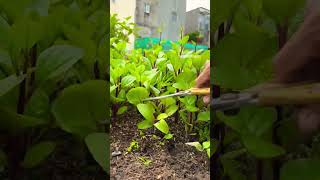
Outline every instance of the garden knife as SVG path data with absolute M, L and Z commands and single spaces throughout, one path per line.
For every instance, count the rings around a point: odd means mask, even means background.
M 210 95 L 210 88 L 193 88 L 183 91 L 181 91 L 176 93 L 162 96 L 147 98 L 142 101 L 155 100 L 156 100 L 165 98 L 179 96 L 196 95 Z
M 265 84 L 254 87 L 243 91 L 239 93 L 231 93 L 223 94 L 219 97 L 212 100 L 211 105 L 214 111 L 222 111 L 236 109 L 246 105 L 271 106 L 294 105 L 320 104 L 320 83 L 314 83 L 310 84 L 289 85 L 277 84 Z

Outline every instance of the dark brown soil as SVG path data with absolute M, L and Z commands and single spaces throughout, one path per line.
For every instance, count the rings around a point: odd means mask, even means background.
M 144 136 L 139 134 L 139 130 L 137 128 L 137 123 L 143 119 L 135 110 L 129 112 L 112 120 L 111 133 L 111 152 L 120 151 L 122 155 L 111 157 L 110 175 L 112 180 L 136 180 L 169 179 L 180 180 L 178 179 L 203 180 L 210 179 L 209 172 L 209 160 L 205 153 L 196 151 L 193 147 L 184 144 L 191 141 L 190 137 L 186 137 L 184 131 L 184 127 L 182 123 L 174 123 L 174 119 L 166 121 L 170 124 L 170 131 L 174 136 L 173 140 L 167 141 L 161 145 L 162 134 L 152 130 L 144 133 Z M 133 140 L 137 141 L 139 146 L 136 150 L 130 153 L 127 153 L 127 149 Z M 143 161 L 139 160 L 139 156 L 152 161 L 149 165 L 144 165 Z M 153 136 L 155 133 L 157 137 Z

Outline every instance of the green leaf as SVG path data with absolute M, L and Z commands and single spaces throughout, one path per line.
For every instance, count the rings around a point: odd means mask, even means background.
M 125 76 L 121 81 L 121 85 L 124 87 L 127 87 L 131 85 L 136 79 L 135 77 L 131 75 L 129 75 Z
M 30 148 L 28 150 L 26 153 L 24 160 L 22 163 L 25 168 L 32 168 L 38 165 L 46 159 L 54 150 L 56 146 L 57 145 L 53 142 L 47 141 L 49 142 L 42 142 L 34 145 Z
M 28 16 L 23 16 L 23 17 L 19 19 L 14 23 L 9 31 L 9 35 L 11 42 L 11 47 L 15 50 L 19 51 L 19 49 L 29 49 L 33 47 L 39 40 L 41 40 L 44 34 L 43 28 L 42 24 L 33 20 Z
M 281 169 L 281 173 L 280 180 L 315 180 L 320 179 L 320 171 L 319 173 L 320 160 L 318 159 L 299 159 L 295 160 L 291 160 L 285 163 Z
M 154 106 L 153 108 L 152 104 L 138 104 L 137 107 L 139 111 L 143 116 L 145 119 L 150 121 L 154 120 L 154 118 L 153 114 L 155 111 Z
M 141 87 L 138 87 L 134 88 L 128 91 L 127 95 L 126 96 L 128 100 L 131 104 L 137 104 L 141 102 L 141 101 L 149 96 L 149 93 L 146 88 Z
M 167 134 L 163 137 L 168 140 L 173 138 L 173 134 L 169 134 L 171 133 Z
M 203 121 L 207 122 L 210 121 L 210 111 L 206 111 L 204 112 L 200 112 L 198 115 L 197 120 L 199 121 Z
M 179 39 L 179 43 L 182 45 L 185 45 L 188 41 L 189 40 L 189 36 L 184 36 L 180 41 Z
M 117 112 L 117 115 L 120 115 L 127 111 L 128 107 L 127 106 L 123 106 L 119 108 Z
M 187 105 L 186 108 L 187 111 L 192 112 L 196 112 L 200 109 L 199 108 L 192 105 Z
M 165 113 L 162 113 L 157 116 L 157 120 L 165 119 L 169 116 Z
M 296 15 L 299 10 L 305 7 L 305 0 L 263 0 L 263 7 L 268 16 L 269 16 L 277 23 L 283 24 L 282 23 L 287 19 L 289 20 Z
M 42 16 L 46 16 L 48 15 L 48 11 L 50 3 L 50 1 L 48 0 L 34 0 L 29 6 L 27 9 L 30 11 L 34 11 L 38 13 L 38 14 Z
M 145 120 L 143 121 L 138 123 L 137 125 L 139 129 L 147 129 L 153 127 L 153 121 Z
M 17 77 L 16 75 L 12 75 L 8 77 L 0 80 L 0 97 L 6 94 L 7 93 L 22 82 L 25 79 L 26 75 L 24 75 Z
M 55 118 L 59 126 L 64 130 L 70 133 L 74 134 L 83 138 L 89 134 L 97 131 L 97 123 L 104 121 L 107 117 L 107 91 L 108 91 L 106 82 L 102 80 L 91 80 L 81 84 L 69 86 L 68 88 L 64 89 L 60 96 L 55 100 L 52 107 L 52 111 Z
M 227 125 L 236 131 L 241 134 L 251 134 L 256 136 L 259 137 L 271 130 L 272 126 L 273 123 L 276 118 L 276 114 L 274 109 L 272 108 L 265 108 L 249 107 L 249 106 L 241 109 L 239 113 L 235 116 L 226 116 L 221 113 L 217 114 L 220 119 Z
M 271 158 L 279 156 L 285 154 L 285 150 L 279 146 L 273 144 L 265 141 L 262 139 L 257 138 L 253 136 L 245 136 L 243 137 L 242 138 L 243 142 L 248 151 L 258 158 Z
M 188 145 L 195 147 L 198 151 L 203 151 L 203 149 L 202 145 L 198 142 L 189 142 L 185 144 Z
M 89 134 L 85 139 L 85 142 L 94 159 L 96 160 L 103 169 L 105 171 L 108 173 L 109 173 L 110 162 L 109 155 L 110 154 L 109 147 L 109 139 L 107 134 L 105 133 L 91 133 L 93 134 Z
M 167 123 L 164 119 L 159 120 L 157 123 L 154 124 L 154 125 L 156 128 L 165 134 L 168 134 L 169 132 L 169 127 Z
M 178 106 L 175 104 L 170 105 L 166 110 L 165 113 L 169 116 L 173 115 L 178 109 Z
M 181 90 L 186 90 L 194 86 L 194 83 L 196 78 L 196 74 L 190 70 L 186 70 L 184 71 L 178 75 L 176 79 L 176 83 L 173 84 L 173 88 L 174 87 Z
M 50 110 L 50 103 L 49 96 L 43 90 L 39 89 L 37 89 L 33 94 L 30 99 L 26 105 L 26 107 L 25 114 L 28 115 L 40 118 L 48 118 L 48 117 Z
M 202 143 L 203 150 L 204 149 L 210 148 L 210 141 L 206 141 Z
M 18 114 L 14 111 L 9 110 L 5 108 L 1 107 L 0 110 L 0 118 L 1 116 L 0 123 L 0 129 L 4 131 L 8 131 L 11 133 L 18 133 L 28 128 L 34 127 L 47 124 L 48 122 L 48 120 L 32 117 L 25 115 Z
M 83 53 L 82 49 L 68 45 L 55 45 L 51 47 L 42 52 L 39 56 L 37 61 L 36 78 L 39 83 L 43 83 L 48 80 L 56 77 L 64 73 L 68 70 L 75 64 L 83 57 Z

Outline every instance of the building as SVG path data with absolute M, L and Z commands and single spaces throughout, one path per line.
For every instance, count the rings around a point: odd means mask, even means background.
M 185 25 L 185 33 L 187 34 L 195 32 L 198 32 L 203 35 L 203 39 L 201 43 L 210 47 L 210 10 L 200 7 L 198 8 L 197 8 L 187 12 L 186 15 L 186 19 L 187 23 Z
M 147 37 L 156 38 L 160 38 L 160 28 L 162 33 L 161 39 L 167 39 L 172 41 L 176 41 L 180 39 L 180 32 L 181 28 L 184 28 L 186 19 L 186 0 L 136 0 L 135 18 L 135 22 L 138 26 L 139 30 L 138 33 L 141 38 Z
M 133 24 L 135 19 L 136 4 L 136 0 L 110 0 L 110 14 L 118 14 L 119 19 L 123 19 L 130 16 L 131 18 L 130 20 Z M 134 45 L 134 39 L 135 39 L 134 35 L 129 36 L 129 40 L 128 49 L 133 49 Z

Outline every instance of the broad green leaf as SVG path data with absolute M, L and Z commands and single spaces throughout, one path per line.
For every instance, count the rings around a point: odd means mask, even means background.
M 42 52 L 39 56 L 37 61 L 36 78 L 39 83 L 43 83 L 48 80 L 56 77 L 60 75 L 61 75 L 67 71 L 83 57 L 83 53 L 82 49 L 68 45 L 55 45 L 51 47 Z
M 202 143 L 203 150 L 204 149 L 210 148 L 210 141 L 206 141 Z
M 127 87 L 131 85 L 136 79 L 135 77 L 131 75 L 129 75 L 125 76 L 121 81 L 121 85 L 124 87 Z
M 139 111 L 143 116 L 146 120 L 153 121 L 155 119 L 153 114 L 155 111 L 154 107 L 150 104 L 138 104 L 137 107 Z
M 258 137 L 261 136 L 271 130 L 272 126 L 273 123 L 276 118 L 275 110 L 271 108 L 263 108 L 249 107 L 245 107 L 240 110 L 240 112 L 235 116 L 226 116 L 221 113 L 217 113 L 218 117 L 227 125 L 236 131 L 241 134 L 250 134 L 254 135 Z
M 42 16 L 46 16 L 48 15 L 48 11 L 50 3 L 50 1 L 48 0 L 35 0 L 31 2 L 33 3 L 28 6 L 27 10 L 32 11 L 34 11 L 38 13 L 38 14 Z
M 169 134 L 171 133 L 167 134 L 163 137 L 168 140 L 168 139 L 172 139 L 173 138 L 173 134 Z
M 263 7 L 265 11 L 272 19 L 278 23 L 282 24 L 283 23 L 288 19 L 288 20 L 295 16 L 298 12 L 301 9 L 305 7 L 305 0 L 263 0 Z
M 138 87 L 134 88 L 128 91 L 128 92 L 126 96 L 128 100 L 131 104 L 137 104 L 141 102 L 141 101 L 149 96 L 149 94 L 147 90 L 148 89 L 146 89 L 142 87 Z
M 4 131 L 8 131 L 13 134 L 18 133 L 28 128 L 36 127 L 42 125 L 44 125 L 48 123 L 48 120 L 32 117 L 25 115 L 18 114 L 14 111 L 1 107 L 0 110 L 0 118 L 1 116 L 0 124 L 0 128 Z
M 138 123 L 137 125 L 139 129 L 147 129 L 153 127 L 153 121 L 145 120 L 143 121 Z
M 109 146 L 109 139 L 107 134 L 105 133 L 91 133 L 93 134 L 89 134 L 85 139 L 85 142 L 94 159 L 96 160 L 103 169 L 105 171 L 108 173 L 109 173 L 110 161 L 109 157 L 110 153 Z
M 253 136 L 245 136 L 241 138 L 245 146 L 248 150 L 251 153 L 258 158 L 271 158 L 279 156 L 284 154 L 285 152 L 285 150 L 279 146 L 273 144 L 265 141 L 265 140 L 257 138 Z
M 169 116 L 173 115 L 178 109 L 178 106 L 175 104 L 170 105 L 166 110 L 165 113 Z
M 187 105 L 186 108 L 187 111 L 191 112 L 195 112 L 199 111 L 199 108 L 191 105 Z
M 54 150 L 56 146 L 57 145 L 53 142 L 47 141 L 49 142 L 41 142 L 37 144 L 34 145 L 27 150 L 25 157 L 22 163 L 25 168 L 32 168 L 38 165 L 46 159 Z
M 33 94 L 30 99 L 26 105 L 26 107 L 25 114 L 28 115 L 40 118 L 48 118 L 48 117 L 50 110 L 50 103 L 49 96 L 43 90 L 39 89 L 37 89 Z
M 188 145 L 195 147 L 198 151 L 203 151 L 203 149 L 202 145 L 198 142 L 189 142 L 185 144 Z
M 195 82 L 194 82 L 196 78 L 196 74 L 190 70 L 185 70 L 185 71 L 179 74 L 176 79 L 176 83 L 173 84 L 173 88 L 174 87 L 181 90 L 186 90 L 192 87 L 193 87 Z
M 287 162 L 283 165 L 281 169 L 281 173 L 280 180 L 313 180 L 320 179 L 320 171 L 319 173 L 320 160 L 318 159 L 298 159 L 296 160 L 291 160 Z
M 26 75 L 22 75 L 18 77 L 16 75 L 12 75 L 8 77 L 0 80 L 0 97 L 6 94 L 7 93 L 22 82 L 25 79 Z
M 157 123 L 154 124 L 154 125 L 156 128 L 165 134 L 168 134 L 169 132 L 169 127 L 167 123 L 164 119 L 159 120 Z
M 168 114 L 164 113 L 162 113 L 157 116 L 157 120 L 166 119 L 168 116 Z
M 97 123 L 104 121 L 107 117 L 107 84 L 102 80 L 90 80 L 78 85 L 73 85 L 63 90 L 59 97 L 55 100 L 52 106 L 52 111 L 55 118 L 59 126 L 64 130 L 70 133 L 74 134 L 83 138 L 89 134 L 97 131 Z
M 14 23 L 9 31 L 9 35 L 11 40 L 11 47 L 18 51 L 20 49 L 29 49 L 33 47 L 39 40 L 41 40 L 44 34 L 43 28 L 42 24 L 38 22 L 33 20 L 28 16 L 24 16 L 24 17 L 18 20 Z
M 117 112 L 117 115 L 120 115 L 127 111 L 128 107 L 127 106 L 123 106 L 119 108 Z
M 212 0 L 211 3 L 214 8 L 214 9 L 211 10 L 215 12 L 215 16 L 211 17 L 210 22 L 211 30 L 215 32 L 221 23 L 225 21 L 230 17 L 231 17 L 233 12 L 235 12 L 237 6 L 239 1 L 237 0 L 227 0 L 223 1 L 219 0 Z
M 204 122 L 210 121 L 210 111 L 206 111 L 204 112 L 200 112 L 198 115 L 197 120 L 200 121 L 206 121 Z

